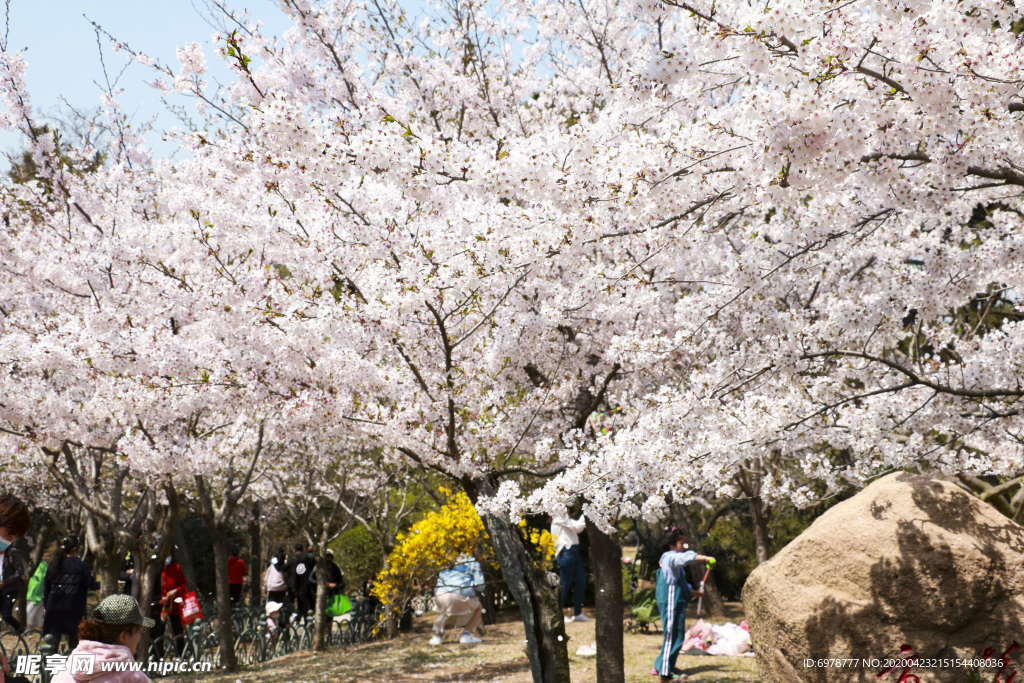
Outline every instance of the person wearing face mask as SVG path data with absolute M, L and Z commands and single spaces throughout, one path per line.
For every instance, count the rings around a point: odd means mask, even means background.
M 25 564 L 17 548 L 10 546 L 4 552 L 3 558 L 0 562 L 0 618 L 11 627 L 17 633 L 21 633 L 23 628 L 19 620 L 15 618 L 13 612 L 20 592 L 25 583 Z
M 80 640 L 72 655 L 89 655 L 93 657 L 91 670 L 71 673 L 68 667 L 58 673 L 51 679 L 51 683 L 150 683 L 150 679 L 141 671 L 130 671 L 141 637 L 143 628 L 152 628 L 155 623 L 153 619 L 142 617 L 137 601 L 129 595 L 118 594 L 107 597 L 93 612 L 92 617 L 84 620 L 79 627 Z
M 22 625 L 12 614 L 19 593 L 24 584 L 25 565 L 18 551 L 12 544 L 25 535 L 31 523 L 31 517 L 27 506 L 15 496 L 3 496 L 0 500 L 0 617 L 18 633 L 23 630 Z
M 44 580 L 44 608 L 43 635 L 52 635 L 57 645 L 62 637 L 66 637 L 70 648 L 74 648 L 78 642 L 78 626 L 86 613 L 87 593 L 92 590 L 98 590 L 100 586 L 93 576 L 89 567 L 78 556 L 81 541 L 76 537 L 66 537 L 55 553 Z
M 165 564 L 162 574 L 161 594 L 162 598 L 162 612 L 167 622 L 169 622 L 176 649 L 180 657 L 183 651 L 184 645 L 183 627 L 181 621 L 181 605 L 185 594 L 188 590 L 185 578 L 180 565 L 173 562 L 173 557 L 169 556 L 165 558 Z

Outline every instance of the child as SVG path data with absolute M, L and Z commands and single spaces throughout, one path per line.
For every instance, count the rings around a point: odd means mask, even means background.
M 697 554 L 687 547 L 685 535 L 675 527 L 666 530 L 659 544 L 661 554 L 657 575 L 656 598 L 661 615 L 664 631 L 664 644 L 655 662 L 652 674 L 659 675 L 662 683 L 687 680 L 687 676 L 676 669 L 675 665 L 680 652 L 685 632 L 685 611 L 691 595 L 691 588 L 686 580 L 685 565 L 696 561 L 714 563 L 714 558 Z
M 278 628 L 280 618 L 279 614 L 283 604 L 275 601 L 268 601 L 266 605 L 267 623 L 267 629 L 269 634 L 272 634 Z

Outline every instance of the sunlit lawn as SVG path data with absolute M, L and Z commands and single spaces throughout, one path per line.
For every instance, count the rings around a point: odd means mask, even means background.
M 483 644 L 473 646 L 459 645 L 456 631 L 447 632 L 445 643 L 435 648 L 428 644 L 433 616 L 429 614 L 415 620 L 414 631 L 392 641 L 384 641 L 325 653 L 299 652 L 235 674 L 204 674 L 191 678 L 214 683 L 233 683 L 237 681 L 283 682 L 290 681 L 327 682 L 434 682 L 491 682 L 526 683 L 531 682 L 522 625 L 515 610 L 505 610 L 497 625 L 487 627 Z M 753 658 L 699 657 L 680 657 L 679 666 L 689 673 L 693 681 L 758 681 Z M 650 683 L 658 680 L 649 673 L 662 642 L 662 635 L 653 631 L 649 634 L 626 634 L 625 641 L 627 681 Z M 574 652 L 582 645 L 594 643 L 594 622 L 566 624 L 573 683 L 592 683 L 596 681 L 595 658 L 577 657 Z M 737 623 L 743 618 L 739 604 L 728 604 L 728 619 L 711 620 L 721 622 L 731 620 Z M 692 605 L 687 624 L 695 621 Z

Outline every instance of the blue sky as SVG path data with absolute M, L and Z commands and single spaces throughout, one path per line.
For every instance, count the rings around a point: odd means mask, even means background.
M 28 62 L 27 83 L 37 115 L 55 112 L 62 96 L 75 108 L 95 109 L 100 102 L 101 88 L 96 84 L 104 81 L 95 31 L 84 14 L 118 39 L 162 62 L 176 65 L 176 48 L 193 41 L 203 44 L 210 70 L 208 79 L 230 80 L 228 72 L 213 52 L 210 39 L 215 30 L 203 17 L 205 7 L 202 0 L 10 0 L 9 49 L 16 51 L 24 49 Z M 161 112 L 160 93 L 145 83 L 152 80 L 152 71 L 136 63 L 121 75 L 119 85 L 126 91 L 119 98 L 125 111 L 138 125 Z M 282 33 L 291 24 L 269 0 L 235 0 L 230 6 L 236 10 L 247 8 L 266 25 L 265 33 Z M 106 38 L 101 43 L 108 72 L 113 80 L 125 65 L 125 55 L 114 53 Z M 21 146 L 21 135 L 0 131 L 0 153 L 15 150 Z M 149 137 L 159 155 L 170 154 L 172 147 L 160 144 L 156 135 Z M 175 120 L 165 113 L 160 117 L 158 126 L 174 126 Z

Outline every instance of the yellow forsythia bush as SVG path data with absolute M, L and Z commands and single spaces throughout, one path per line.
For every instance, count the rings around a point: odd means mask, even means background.
M 377 577 L 373 592 L 386 606 L 399 610 L 410 597 L 433 591 L 440 571 L 455 565 L 461 555 L 472 555 L 479 544 L 485 566 L 497 567 L 483 522 L 467 495 L 462 492 L 454 494 L 449 490 L 441 489 L 448 502 L 438 511 L 432 512 L 413 526 L 409 533 L 397 536 L 398 544 L 390 554 L 385 567 Z M 549 532 L 525 528 L 525 521 L 521 525 L 525 537 L 538 559 L 546 565 L 554 555 L 554 541 Z
M 522 520 L 519 525 L 523 532 L 524 536 L 528 543 L 532 548 L 537 564 L 544 566 L 549 565 L 555 554 L 555 540 L 548 530 L 539 530 L 532 527 L 528 528 L 525 520 Z
M 390 554 L 385 567 L 377 577 L 373 592 L 385 605 L 400 608 L 406 599 L 414 595 L 432 591 L 440 571 L 455 564 L 461 555 L 472 555 L 478 543 L 485 554 L 484 560 L 494 562 L 482 520 L 466 494 L 461 492 L 453 495 L 450 491 L 442 489 L 441 493 L 449 500 L 439 511 L 432 512 L 413 526 L 409 533 L 397 535 L 398 544 Z

